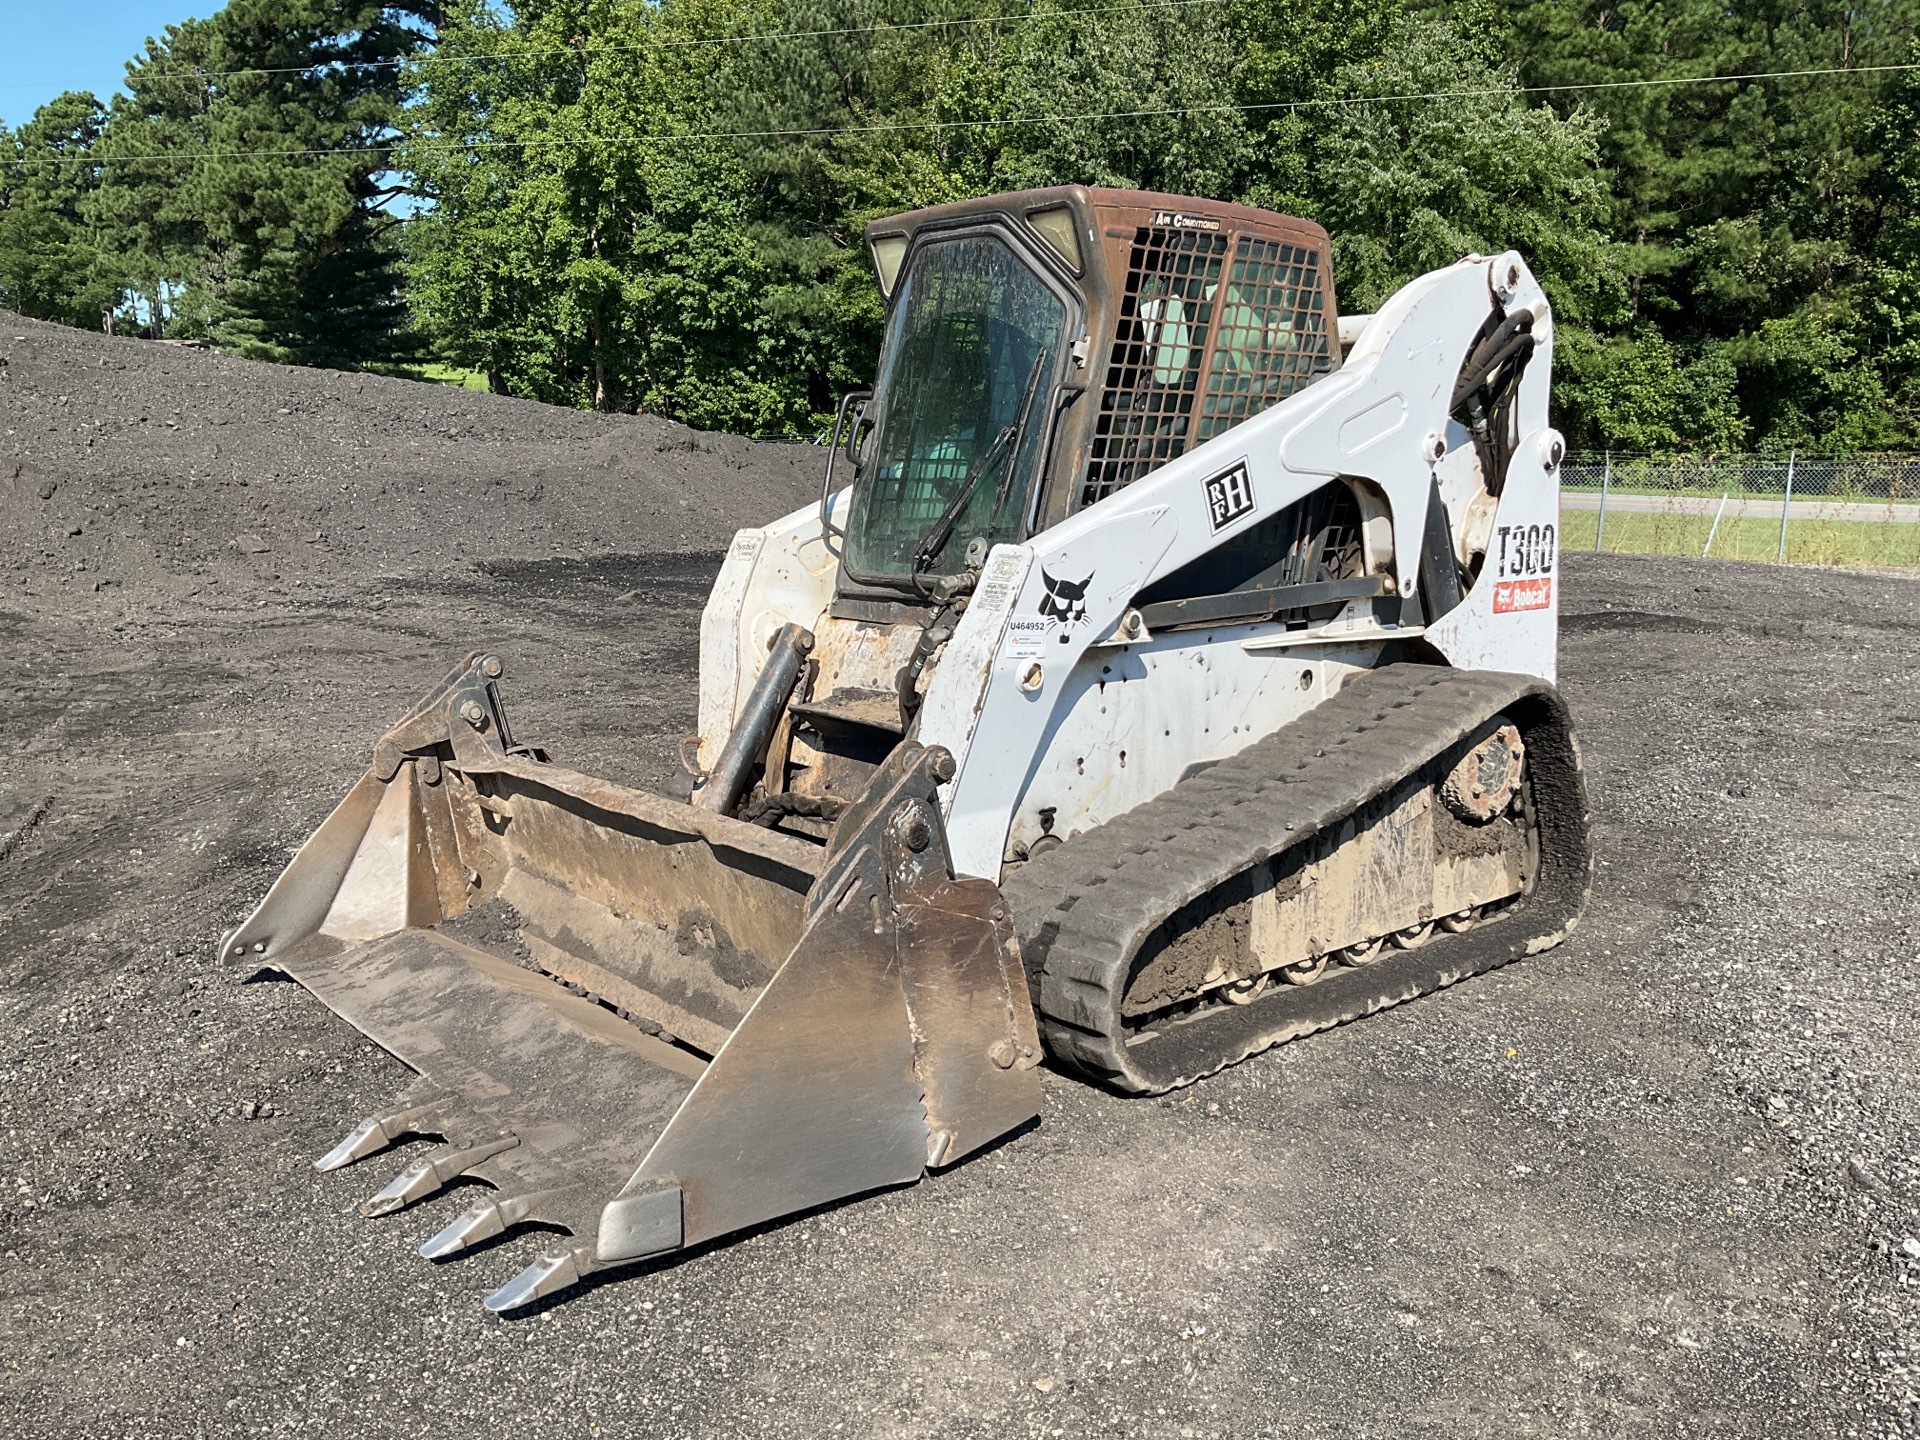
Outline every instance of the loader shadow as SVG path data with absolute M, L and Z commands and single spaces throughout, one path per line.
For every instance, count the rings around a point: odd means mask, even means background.
M 1731 628 L 1724 623 L 1699 617 L 1624 609 L 1602 611 L 1563 613 L 1560 619 L 1561 631 L 1574 633 L 1603 632 L 1704 634 L 1722 631 Z
M 619 552 L 581 557 L 560 557 L 538 560 L 493 559 L 474 562 L 472 569 L 487 582 L 542 600 L 601 606 L 607 597 L 590 593 L 588 587 L 616 592 L 617 598 L 650 603 L 663 603 L 694 612 L 702 605 L 725 558 L 724 552 Z
M 270 964 L 264 964 L 241 979 L 240 984 L 248 986 L 259 984 L 286 983 L 291 984 L 296 983 L 292 976 Z

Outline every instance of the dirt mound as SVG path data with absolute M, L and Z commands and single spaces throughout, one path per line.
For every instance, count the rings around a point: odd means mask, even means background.
M 0 313 L 0 543 L 16 596 L 48 589 L 170 588 L 330 576 L 340 572 L 408 574 L 463 566 L 477 559 L 718 549 L 737 527 L 766 520 L 802 504 L 818 485 L 821 450 L 703 433 L 651 416 L 606 416 L 412 381 L 254 363 L 195 349 L 98 335 Z

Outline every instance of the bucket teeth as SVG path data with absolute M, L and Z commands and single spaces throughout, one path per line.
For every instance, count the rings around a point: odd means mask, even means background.
M 371 1117 L 360 1124 L 327 1153 L 314 1162 L 317 1170 L 326 1171 L 342 1168 L 386 1148 L 404 1135 L 432 1130 L 435 1122 L 442 1118 L 443 1101 L 435 1100 Z
M 500 1196 L 476 1203 L 419 1247 L 419 1255 L 430 1260 L 448 1259 L 483 1241 L 504 1233 L 508 1228 L 525 1220 L 543 1218 L 537 1211 L 550 1199 L 565 1192 L 552 1190 L 516 1196 Z
M 362 1215 L 373 1217 L 391 1213 L 435 1193 L 448 1182 L 489 1158 L 517 1144 L 517 1137 L 508 1135 L 466 1148 L 441 1147 L 405 1168 L 384 1188 L 360 1207 Z
M 418 1252 L 424 1259 L 437 1260 L 451 1258 L 479 1242 L 504 1233 L 508 1223 L 498 1204 L 494 1202 L 483 1202 L 466 1210 L 452 1222 L 420 1245 Z
M 518 1308 L 572 1286 L 601 1266 L 589 1247 L 577 1246 L 547 1253 L 537 1262 L 523 1270 L 510 1281 L 486 1297 L 483 1303 L 489 1311 L 499 1313 Z

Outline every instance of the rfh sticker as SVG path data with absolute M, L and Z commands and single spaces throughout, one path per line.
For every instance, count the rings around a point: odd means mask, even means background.
M 1212 531 L 1216 533 L 1256 509 L 1253 488 L 1245 462 L 1241 461 L 1224 473 L 1211 477 L 1205 483 L 1205 493 L 1208 505 Z
M 1500 526 L 1495 533 L 1498 543 L 1497 575 L 1512 579 L 1501 579 L 1495 586 L 1492 608 L 1496 614 L 1545 609 L 1551 605 L 1553 596 L 1552 574 L 1557 557 L 1557 538 L 1554 525 Z

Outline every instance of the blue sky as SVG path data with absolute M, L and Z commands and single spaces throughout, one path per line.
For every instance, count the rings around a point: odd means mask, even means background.
M 0 116 L 11 128 L 25 122 L 39 106 L 67 89 L 91 90 L 104 98 L 121 85 L 125 63 L 140 51 L 149 35 L 158 35 L 169 24 L 215 12 L 225 0 L 0 0 Z

